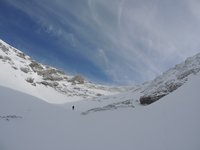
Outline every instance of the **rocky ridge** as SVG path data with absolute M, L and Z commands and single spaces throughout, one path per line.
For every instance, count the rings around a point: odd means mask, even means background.
M 184 62 L 179 64 L 165 72 L 161 75 L 157 77 L 146 85 L 141 92 L 143 96 L 140 97 L 140 103 L 145 105 L 146 104 L 150 104 L 156 101 L 174 91 L 181 86 L 188 80 L 189 76 L 197 74 L 200 70 L 200 53 L 198 53 L 198 54 L 192 57 L 187 58 Z
M 77 75 L 73 76 L 65 74 L 62 70 L 39 63 L 28 56 L 22 52 L 9 45 L 1 40 L 0 41 L 0 61 L 4 64 L 8 64 L 17 74 L 21 74 L 25 82 L 33 87 L 38 88 L 36 87 L 51 88 L 57 92 L 62 94 L 68 98 L 71 97 L 75 97 L 79 100 L 86 99 L 90 99 L 95 101 L 99 101 L 98 97 L 112 95 L 111 97 L 107 97 L 106 100 L 107 101 L 106 105 L 99 108 L 95 108 L 87 112 L 94 112 L 103 110 L 107 110 L 109 108 L 117 108 L 126 105 L 129 107 L 130 104 L 123 102 L 129 101 L 132 107 L 133 100 L 138 102 L 143 105 L 147 105 L 152 103 L 167 95 L 175 90 L 181 86 L 187 81 L 190 76 L 199 73 L 200 69 L 200 53 L 194 56 L 187 59 L 182 63 L 179 64 L 165 72 L 161 75 L 152 80 L 139 85 L 128 87 L 105 86 L 92 83 L 84 79 L 81 75 Z M 128 97 L 125 96 L 120 102 L 115 102 L 116 96 L 121 96 L 116 94 L 124 93 L 127 92 Z M 111 103 L 110 98 L 112 101 Z
M 180 87 L 190 79 L 190 77 L 199 73 L 200 73 L 200 53 L 196 55 L 185 60 L 184 62 L 179 64 L 165 72 L 161 75 L 155 78 L 154 80 L 146 82 L 140 85 L 135 86 L 132 89 L 125 93 L 121 93 L 117 95 L 106 96 L 104 97 L 99 97 L 92 99 L 93 103 L 93 107 L 83 110 L 81 114 L 86 115 L 93 113 L 104 111 L 126 108 L 134 109 L 140 106 L 148 105 L 158 100 L 174 91 Z
M 69 97 L 79 97 L 78 99 L 92 98 L 101 96 L 106 95 L 110 95 L 122 92 L 127 90 L 129 88 L 123 87 L 117 87 L 107 86 L 96 84 L 93 83 L 86 80 L 83 76 L 79 75 L 71 76 L 73 75 L 68 75 L 63 71 L 50 66 L 41 64 L 34 60 L 30 57 L 19 50 L 13 47 L 1 40 L 0 41 L 0 61 L 1 61 L 5 64 L 9 64 L 11 68 L 17 72 L 20 72 L 17 74 L 21 74 L 24 76 L 24 80 L 29 84 L 30 84 L 36 88 L 38 87 L 36 86 L 42 86 L 51 88 L 62 94 L 63 94 Z

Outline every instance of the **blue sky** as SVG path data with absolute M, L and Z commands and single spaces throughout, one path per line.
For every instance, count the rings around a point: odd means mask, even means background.
M 198 53 L 200 49 L 199 34 L 200 36 L 200 2 L 196 0 L 104 0 L 13 0 L 0 0 L 0 38 L 7 42 L 43 63 L 51 65 L 63 69 L 66 73 L 73 74 L 81 74 L 91 81 L 110 84 L 123 84 L 121 85 L 140 83 L 152 79 L 167 69 L 182 61 L 187 57 Z

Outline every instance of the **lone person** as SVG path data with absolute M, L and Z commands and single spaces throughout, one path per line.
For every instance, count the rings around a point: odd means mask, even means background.
M 75 106 L 74 108 L 74 104 L 72 107 L 72 110 L 74 110 Z

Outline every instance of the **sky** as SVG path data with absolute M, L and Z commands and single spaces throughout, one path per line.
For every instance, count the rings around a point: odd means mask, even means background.
M 90 81 L 107 84 L 126 85 L 138 84 L 152 79 L 176 64 L 182 62 L 188 57 L 200 52 L 200 0 L 103 0 L 9 0 L 0 0 L 0 38 L 6 42 L 19 49 L 42 63 L 54 66 L 63 70 L 68 74 L 78 74 L 82 75 Z

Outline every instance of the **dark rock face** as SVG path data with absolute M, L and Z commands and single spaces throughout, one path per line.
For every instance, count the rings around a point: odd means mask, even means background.
M 161 75 L 156 78 L 152 81 L 150 83 L 141 93 L 144 95 L 140 97 L 140 103 L 144 105 L 153 103 L 154 102 L 158 100 L 164 96 L 174 91 L 183 85 L 189 78 L 189 76 L 193 74 L 194 75 L 200 72 L 200 53 L 196 55 L 187 59 L 186 60 L 184 63 L 179 64 L 165 72 Z
M 167 94 L 163 94 L 161 95 L 155 95 L 157 96 L 153 95 L 149 96 L 144 96 L 140 97 L 140 104 L 144 105 L 148 105 L 158 100 L 166 95 Z
M 179 83 L 175 83 L 171 82 L 173 83 L 165 83 L 166 87 L 168 92 L 172 92 L 177 89 L 183 84 Z
M 185 78 L 191 74 L 195 74 L 199 72 L 200 70 L 200 68 L 192 68 L 192 69 L 185 71 L 178 75 L 177 78 L 179 80 L 181 80 Z
M 157 88 L 156 89 L 154 92 L 146 94 L 140 97 L 140 104 L 145 105 L 151 104 L 152 103 L 158 100 L 164 96 L 167 95 L 172 92 L 179 88 L 179 87 L 183 85 L 183 83 L 175 81 L 176 80 L 170 80 L 166 82 L 165 81 L 164 85 L 162 85 Z
M 145 105 L 151 104 L 152 103 L 167 95 L 172 92 L 179 88 L 183 83 L 182 83 L 171 81 L 167 82 L 166 82 L 164 86 L 160 86 L 162 87 L 157 89 L 156 90 L 154 93 L 150 93 L 140 97 L 140 104 Z

